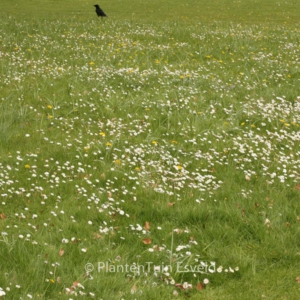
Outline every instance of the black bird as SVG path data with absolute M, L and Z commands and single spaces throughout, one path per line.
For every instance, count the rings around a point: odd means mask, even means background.
M 97 3 L 96 5 L 94 5 L 96 8 L 96 13 L 98 17 L 107 17 L 107 16 L 104 12 L 99 6 Z

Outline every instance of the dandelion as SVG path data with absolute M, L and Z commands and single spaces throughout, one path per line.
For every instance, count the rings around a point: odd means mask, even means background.
M 26 164 L 25 167 L 26 169 L 30 169 L 31 168 L 29 164 Z

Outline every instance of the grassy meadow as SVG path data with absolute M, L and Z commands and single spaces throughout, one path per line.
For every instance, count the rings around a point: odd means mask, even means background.
M 0 13 L 0 299 L 96 299 L 100 300 L 159 299 L 249 300 L 258 299 L 299 299 L 300 285 L 300 2 L 296 0 L 217 0 L 157 1 L 134 0 L 102 1 L 98 3 L 109 17 L 98 20 L 91 0 L 79 0 L 1 0 Z

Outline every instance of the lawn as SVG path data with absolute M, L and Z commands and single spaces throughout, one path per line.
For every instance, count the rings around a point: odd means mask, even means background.
M 226 1 L 216 0 L 158 1 L 118 0 L 98 3 L 109 17 L 101 19 L 96 16 L 94 2 L 85 0 L 19 1 L 2 0 L 0 6 L 0 237 L 0 299 L 145 299 L 250 299 L 299 299 L 300 283 L 300 45 L 299 0 Z

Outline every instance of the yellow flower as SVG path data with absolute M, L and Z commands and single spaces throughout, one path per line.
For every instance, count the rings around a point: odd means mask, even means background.
M 30 169 L 30 165 L 28 164 L 26 164 L 25 167 L 26 169 Z
M 157 145 L 157 141 L 153 140 L 152 143 L 152 144 L 156 146 Z
M 181 165 L 177 165 L 176 167 L 178 170 L 182 170 L 182 166 Z
M 106 134 L 104 132 L 100 132 L 99 135 L 103 136 L 104 138 Z
M 94 62 L 90 62 L 89 65 L 93 66 L 95 63 Z
M 116 159 L 115 162 L 116 165 L 120 165 L 121 164 L 121 160 L 120 159 Z
M 111 147 L 112 145 L 112 143 L 108 142 L 106 144 L 107 147 Z
M 53 106 L 49 104 L 47 107 L 47 108 L 52 109 L 53 107 Z

